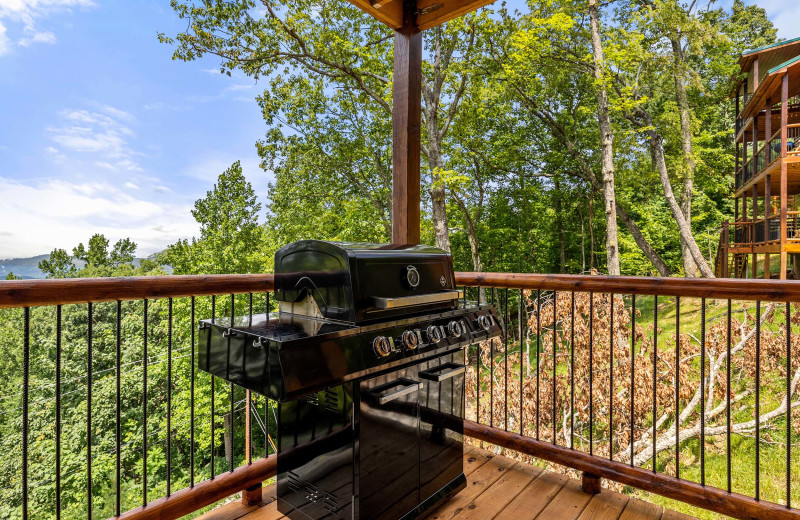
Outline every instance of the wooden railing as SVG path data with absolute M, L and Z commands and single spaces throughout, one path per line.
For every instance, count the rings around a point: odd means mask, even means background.
M 791 427 L 800 377 L 800 348 L 791 325 L 800 297 L 800 281 L 700 279 L 484 273 L 456 273 L 467 299 L 481 299 L 480 287 L 506 319 L 506 338 L 469 348 L 467 436 L 530 456 L 738 518 L 800 518 L 798 486 L 792 486 L 792 446 L 800 437 Z M 20 396 L 0 396 L 0 412 L 20 426 L 15 450 L 6 456 L 18 461 L 19 471 L 0 473 L 0 497 L 13 516 L 24 518 L 119 516 L 125 518 L 178 518 L 275 475 L 270 404 L 194 369 L 196 319 L 262 312 L 271 307 L 272 275 L 232 275 L 228 276 L 16 281 L 0 281 L 0 324 L 5 357 L 18 357 L 22 362 L 3 376 L 18 383 Z M 80 493 L 74 487 L 76 473 L 86 485 Z M 68 478 L 73 495 L 62 496 Z

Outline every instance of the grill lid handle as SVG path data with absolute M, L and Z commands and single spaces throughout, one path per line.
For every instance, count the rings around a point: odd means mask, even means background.
M 448 290 L 442 292 L 400 297 L 372 297 L 374 307 L 378 309 L 393 309 L 410 307 L 458 300 L 463 296 L 463 292 L 458 290 Z

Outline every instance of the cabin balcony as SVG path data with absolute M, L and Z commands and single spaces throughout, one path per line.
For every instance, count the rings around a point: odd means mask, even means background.
M 506 336 L 467 348 L 465 451 L 468 487 L 430 514 L 430 518 L 678 518 L 682 517 L 800 519 L 800 481 L 798 475 L 800 352 L 797 320 L 800 282 L 769 280 L 693 279 L 491 273 L 456 273 L 466 299 L 493 302 L 506 323 Z M 0 418 L 19 435 L 3 439 L 6 462 L 0 477 L 4 513 L 13 518 L 180 518 L 205 513 L 207 518 L 279 518 L 271 503 L 270 479 L 276 475 L 274 403 L 195 369 L 198 319 L 275 311 L 272 275 L 217 275 L 105 279 L 21 280 L 0 282 L 0 315 L 4 375 L 20 391 L 0 397 Z M 222 506 L 240 495 L 241 502 Z
M 736 170 L 734 190 L 737 198 L 754 193 L 762 195 L 768 191 L 774 194 L 780 193 L 780 175 L 782 164 L 786 164 L 787 169 L 788 193 L 800 193 L 800 146 L 793 143 L 800 143 L 800 123 L 795 123 L 787 126 L 787 142 L 792 143 L 787 152 L 787 157 L 781 157 L 781 130 L 774 132 L 767 141 L 760 141 L 760 145 L 755 153 L 744 160 L 743 165 Z

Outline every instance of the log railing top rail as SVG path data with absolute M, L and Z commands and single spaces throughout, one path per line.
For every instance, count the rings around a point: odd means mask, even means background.
M 800 301 L 800 281 L 752 279 L 737 279 L 719 278 L 713 279 L 591 275 L 535 274 L 461 272 L 456 274 L 457 285 L 520 289 L 533 289 L 582 292 L 692 297 L 703 297 L 713 299 L 750 300 L 791 302 Z
M 245 274 L 241 275 L 193 275 L 138 277 L 0 281 L 0 308 L 28 307 L 99 302 L 263 292 L 273 291 L 273 274 Z M 800 281 L 749 279 L 715 279 L 620 276 L 470 272 L 457 272 L 456 285 L 465 286 L 627 294 L 696 297 L 741 300 L 782 301 L 800 301 Z
M 266 292 L 273 291 L 273 274 L 240 274 L 238 275 L 190 275 L 102 278 L 79 278 L 44 280 L 22 280 L 0 281 L 0 308 L 29 307 L 52 305 L 77 304 L 92 302 L 141 300 L 148 299 Z

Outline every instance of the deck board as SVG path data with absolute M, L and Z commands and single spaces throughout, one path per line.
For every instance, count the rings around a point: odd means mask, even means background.
M 430 520 L 675 520 L 692 520 L 690 516 L 664 509 L 659 506 L 607 490 L 597 495 L 583 493 L 579 481 L 474 447 L 466 446 L 464 458 L 464 469 L 467 480 L 466 488 L 431 512 L 426 518 Z M 261 506 L 244 507 L 238 503 L 227 504 L 201 516 L 199 520 L 288 520 L 276 510 L 274 486 L 265 488 Z

